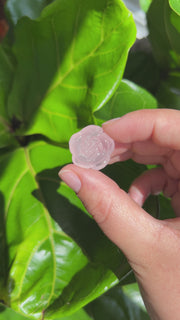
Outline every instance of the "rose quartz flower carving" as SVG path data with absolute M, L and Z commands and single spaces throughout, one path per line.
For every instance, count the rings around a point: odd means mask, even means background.
M 81 167 L 86 168 L 90 168 L 94 169 L 99 170 L 105 167 L 108 163 L 111 155 L 114 149 L 114 141 L 105 133 L 104 133 L 102 128 L 98 126 L 94 125 L 89 125 L 71 137 L 69 143 L 69 147 L 72 154 L 72 159 L 73 163 Z

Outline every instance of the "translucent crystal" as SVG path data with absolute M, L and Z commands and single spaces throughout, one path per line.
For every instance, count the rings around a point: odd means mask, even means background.
M 108 163 L 111 155 L 114 149 L 114 141 L 105 133 L 104 133 L 102 128 L 98 126 L 94 125 L 89 125 L 77 133 L 72 136 L 69 142 L 69 147 L 72 154 L 72 159 L 73 163 L 81 167 L 86 168 L 90 168 L 94 169 L 99 170 L 105 167 Z

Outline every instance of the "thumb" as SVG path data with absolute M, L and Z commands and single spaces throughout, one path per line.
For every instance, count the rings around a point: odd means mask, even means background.
M 94 218 L 105 234 L 124 252 L 130 263 L 136 264 L 144 260 L 144 256 L 147 255 L 147 250 L 153 247 L 153 242 L 157 240 L 158 229 L 160 226 L 159 222 L 147 213 L 134 201 L 130 197 L 126 192 L 119 188 L 117 184 L 101 172 L 90 169 L 85 169 L 72 165 L 68 165 L 62 169 L 59 174 L 60 178 L 75 191 L 88 211 Z

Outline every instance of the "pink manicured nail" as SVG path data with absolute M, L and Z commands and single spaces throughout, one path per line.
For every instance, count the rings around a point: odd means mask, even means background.
M 145 197 L 143 193 L 137 188 L 135 186 L 131 186 L 129 194 L 132 199 L 140 206 L 142 207 L 144 203 L 145 199 Z
M 81 187 L 81 182 L 78 176 L 72 171 L 68 170 L 64 170 L 62 169 L 59 173 L 60 178 L 72 189 L 77 193 L 80 191 Z

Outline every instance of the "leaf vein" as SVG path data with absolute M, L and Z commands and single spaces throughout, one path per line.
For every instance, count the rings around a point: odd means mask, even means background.
M 52 115 L 58 116 L 64 118 L 71 120 L 76 120 L 76 117 L 71 117 L 67 115 L 56 112 L 51 111 L 47 109 L 44 107 L 43 106 L 42 111 L 43 111 Z
M 32 175 L 37 185 L 37 187 L 40 193 L 41 200 L 43 205 L 44 215 L 45 221 L 46 219 L 47 226 L 49 230 L 50 241 L 52 249 L 53 255 L 53 261 L 54 271 L 52 279 L 52 288 L 51 292 L 49 296 L 48 303 L 49 303 L 54 293 L 55 282 L 56 276 L 56 261 L 54 251 L 55 253 L 55 247 L 52 235 L 53 233 L 53 229 L 51 220 L 48 212 L 46 208 L 47 207 L 45 203 L 43 195 L 42 195 L 40 187 L 36 178 L 36 174 L 30 160 L 30 156 L 27 148 L 24 148 L 25 152 L 27 164 Z
M 113 33 L 119 28 L 122 23 L 119 23 L 107 36 L 106 39 L 102 38 L 98 44 L 90 53 L 74 64 L 71 64 L 71 66 L 68 71 L 53 84 L 52 85 L 47 92 L 47 96 L 49 94 L 60 85 L 67 76 L 77 67 L 82 63 L 91 57 L 93 57 L 96 51 L 101 47 L 105 40 L 107 40 L 112 34 Z
M 16 181 L 13 188 L 12 189 L 9 199 L 7 203 L 7 205 L 5 211 L 5 218 L 7 218 L 8 210 L 10 206 L 11 202 L 13 198 L 14 193 L 18 185 L 24 176 L 28 171 L 27 168 L 26 168 L 19 177 Z

